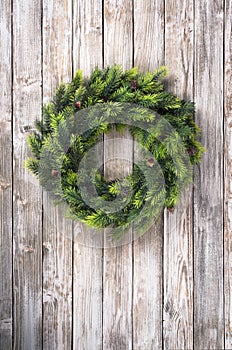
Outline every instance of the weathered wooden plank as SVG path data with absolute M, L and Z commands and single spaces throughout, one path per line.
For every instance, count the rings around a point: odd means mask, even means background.
M 121 1 L 123 0 L 105 0 L 104 5 L 104 65 L 111 65 L 115 63 L 122 65 L 124 69 L 131 68 L 132 64 L 133 50 L 133 31 L 132 33 L 133 25 L 132 20 L 133 16 L 132 9 L 132 0 Z
M 44 103 L 49 102 L 55 91 L 61 82 L 69 82 L 72 77 L 72 1 L 70 0 L 60 1 L 62 0 L 54 1 L 43 0 L 43 93 Z
M 134 261 L 133 306 L 133 330 L 134 328 L 133 339 L 134 349 L 142 350 L 143 349 L 162 349 L 162 285 L 163 287 L 162 279 L 162 243 L 163 225 L 162 220 L 156 227 L 152 227 L 145 235 L 145 236 L 134 243 Z
M 224 43 L 225 41 L 224 62 L 225 62 L 224 73 L 225 80 L 224 85 L 224 99 L 225 107 L 224 111 L 225 115 L 224 117 L 225 133 L 225 162 L 224 160 L 225 168 L 224 178 L 225 180 L 225 207 L 224 216 L 225 230 L 224 239 L 225 237 L 224 246 L 224 274 L 225 316 L 225 348 L 228 349 L 232 348 L 232 181 L 231 175 L 232 173 L 232 82 L 232 30 L 231 26 L 232 14 L 232 5 L 231 1 L 225 1 L 225 14 L 224 16 L 225 22 L 224 26 L 225 30 Z
M 195 171 L 194 212 L 194 346 L 198 349 L 224 349 L 223 274 L 223 175 L 223 68 L 223 1 L 197 1 L 195 3 L 195 67 L 194 71 L 195 83 L 196 120 L 202 130 L 202 142 L 207 150 L 202 163 Z
M 40 117 L 41 105 L 41 1 L 37 0 L 31 2 L 24 2 L 13 0 L 13 44 L 14 56 L 13 67 L 14 71 L 13 86 L 13 106 L 14 126 L 13 130 L 14 152 L 14 200 L 13 204 L 14 226 L 14 259 L 13 264 L 14 280 L 14 349 L 37 349 L 42 347 L 42 241 L 42 226 L 41 222 L 42 216 L 41 190 L 37 182 L 24 168 L 24 161 L 30 153 L 26 141 L 26 132 L 33 128 L 33 124 L 36 117 Z
M 129 232 L 128 234 L 128 244 L 104 249 L 103 286 L 103 349 L 132 349 L 132 317 L 131 313 L 132 309 L 132 244 L 129 239 Z M 115 64 L 122 64 L 124 69 L 132 67 L 133 55 L 132 20 L 133 16 L 132 1 L 128 0 L 124 1 L 116 0 L 118 1 L 106 0 L 104 3 L 104 62 L 105 66 Z M 133 155 L 132 138 L 126 133 L 119 136 L 115 131 L 105 137 L 107 143 L 104 149 L 104 154 L 105 160 L 112 160 L 104 164 L 105 175 L 112 178 L 120 172 L 121 177 L 126 176 L 132 169 L 132 163 L 123 161 L 125 150 L 126 149 L 127 155 L 127 159 L 133 160 Z M 113 140 L 117 137 L 127 139 L 128 145 L 124 150 L 117 149 Z M 115 173 L 113 164 L 116 157 L 117 150 L 117 173 Z
M 11 113 L 11 94 L 12 88 L 11 73 L 12 75 L 11 66 L 11 7 L 10 3 L 5 3 L 0 8 L 0 41 L 1 45 L 0 56 L 0 68 L 1 82 L 0 101 L 1 107 L 0 130 L 0 147 L 1 151 L 0 174 L 0 349 L 12 349 L 12 158 Z
M 156 1 L 148 0 L 134 0 L 134 65 L 139 67 L 141 71 L 155 70 L 159 66 L 164 64 L 164 2 L 161 0 Z
M 164 259 L 163 264 L 164 278 L 163 343 L 164 349 L 193 349 L 193 275 L 192 212 L 192 190 L 190 186 L 186 191 L 173 214 L 170 213 L 165 210 L 164 217 Z M 193 20 L 194 6 L 192 0 L 188 0 L 184 2 L 179 0 L 166 1 L 165 10 L 165 64 L 170 68 L 170 74 L 167 84 L 169 90 L 186 99 L 193 99 Z
M 193 349 L 193 275 L 192 254 L 193 256 L 191 221 L 192 223 L 192 198 L 191 189 L 189 189 L 175 210 L 175 214 L 172 218 L 165 212 L 164 227 L 164 306 L 163 327 L 164 345 L 164 349 Z
M 111 247 L 110 241 L 106 238 L 105 242 L 103 276 L 103 349 L 132 349 L 132 316 L 131 312 L 132 308 L 132 237 L 132 230 L 130 229 L 128 233 L 125 233 L 126 237 L 122 239 L 122 242 L 111 242 L 119 245 L 115 247 Z M 104 156 L 105 160 L 104 165 L 105 175 L 107 179 L 120 178 L 129 174 L 132 170 L 133 148 L 133 142 L 128 131 L 126 131 L 122 134 L 118 134 L 115 130 L 105 136 L 105 141 Z M 124 161 L 125 157 L 125 149 L 127 161 Z M 123 144 L 123 147 L 120 147 L 119 143 Z M 108 233 L 106 229 L 106 237 Z
M 63 217 L 65 211 L 61 208 L 54 208 L 49 195 L 44 195 L 44 200 L 43 202 L 46 213 L 44 216 L 43 235 L 43 343 L 44 349 L 71 349 L 72 339 L 72 252 L 72 223 Z
M 102 349 L 102 250 L 97 248 L 90 247 L 87 245 L 78 244 L 77 238 L 74 242 L 74 275 L 73 280 L 74 292 L 73 315 L 73 339 L 74 349 Z M 80 234 L 86 233 L 81 225 L 80 228 Z
M 75 222 L 74 229 L 74 264 L 73 287 L 73 345 L 74 349 L 91 349 L 102 350 L 102 248 L 101 236 L 99 240 L 88 227 Z M 74 24 L 73 47 L 73 59 L 74 71 L 81 68 L 85 77 L 89 76 L 96 65 L 102 69 L 102 47 L 103 43 L 102 26 L 102 0 L 87 0 L 78 0 L 74 5 Z M 101 148 L 98 157 L 103 160 L 102 146 Z
M 65 219 L 65 209 L 61 207 L 54 207 L 53 202 L 48 193 L 44 192 L 43 203 L 44 210 L 43 221 L 43 325 L 43 347 L 46 349 L 71 349 L 72 345 L 72 221 Z M 72 77 L 72 0 L 60 1 L 51 1 L 43 0 L 43 102 L 46 103 L 50 100 L 59 84 L 64 81 L 70 81 Z
M 162 292 L 163 283 L 162 272 L 163 227 L 162 219 L 156 227 L 151 227 L 144 237 L 134 242 L 134 267 L 133 290 L 133 348 L 137 350 L 145 350 L 162 349 L 162 301 L 163 297 Z M 164 5 L 163 1 L 134 0 L 134 55 L 135 59 L 134 63 L 141 71 L 154 70 L 159 66 L 164 64 Z
M 197 108 L 196 118 L 202 129 L 202 140 L 208 149 L 201 167 L 196 169 L 194 249 L 195 300 L 194 323 L 195 339 L 193 345 L 193 299 L 192 194 L 187 192 L 174 214 L 165 213 L 164 264 L 164 349 L 206 349 L 225 348 L 232 348 L 231 313 L 231 213 L 232 203 L 230 179 L 231 167 L 231 3 L 225 0 L 225 88 L 225 215 L 224 265 L 225 289 L 225 331 L 223 315 L 223 249 L 222 216 L 223 174 L 222 161 L 223 141 L 222 136 L 223 46 L 223 1 L 212 2 L 206 1 L 196 1 L 195 40 L 195 97 Z M 41 98 L 41 52 L 40 1 L 22 3 L 14 0 L 14 110 L 14 306 L 14 349 L 49 348 L 71 348 L 72 326 L 72 262 L 71 223 L 61 219 L 62 210 L 54 209 L 48 196 L 44 194 L 44 327 L 42 332 L 41 209 L 41 192 L 36 180 L 23 169 L 23 161 L 29 153 L 25 140 L 26 133 L 40 114 Z M 104 307 L 102 320 L 102 250 L 89 247 L 93 242 L 80 240 L 80 235 L 74 243 L 73 304 L 73 348 L 100 349 L 145 349 L 161 348 L 161 302 L 162 294 L 161 257 L 162 239 L 158 232 L 149 231 L 147 235 L 134 243 L 134 271 L 131 264 L 133 248 L 129 245 L 104 250 Z M 0 348 L 11 349 L 11 220 L 11 128 L 10 11 L 10 6 L 7 2 L 0 9 L 1 42 L 0 65 L 2 87 L 0 97 L 2 107 L 0 145 L 2 152 L 2 161 L 0 167 L 0 221 L 1 225 L 0 252 Z M 71 1 L 44 1 L 43 12 L 44 53 L 43 58 L 44 102 L 48 101 L 61 81 L 69 81 L 72 75 Z M 171 71 L 172 76 L 168 83 L 169 88 L 185 98 L 192 98 L 193 80 L 193 0 L 183 1 L 166 1 L 165 60 Z M 74 70 L 81 67 L 87 77 L 95 65 L 102 66 L 102 1 L 73 1 L 74 18 L 73 61 Z M 135 64 L 142 70 L 152 69 L 163 61 L 163 1 L 134 1 L 134 26 L 135 30 L 134 51 Z M 106 1 L 104 6 L 105 18 L 105 64 L 122 63 L 127 68 L 132 65 L 132 1 Z M 121 164 L 117 171 L 122 174 L 130 168 Z M 105 157 L 115 154 L 115 150 L 108 148 Z M 83 235 L 87 232 L 80 224 L 79 229 Z M 107 171 L 114 173 L 109 162 Z M 134 332 L 132 345 L 132 317 Z M 104 338 L 104 347 L 102 343 L 102 331 Z
M 87 1 L 83 0 L 79 0 L 74 2 L 73 23 L 74 23 L 73 40 L 73 56 L 74 72 L 78 69 L 82 69 L 85 76 L 89 76 L 93 70 L 97 66 L 102 67 L 103 28 L 102 27 L 102 0 L 89 0 Z

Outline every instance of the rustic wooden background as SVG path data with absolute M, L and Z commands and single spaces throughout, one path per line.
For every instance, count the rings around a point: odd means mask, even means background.
M 0 350 L 20 349 L 129 350 L 232 349 L 232 187 L 231 183 L 232 135 L 232 82 L 231 27 L 232 5 L 230 0 L 27 0 L 1 0 L 0 13 L 0 77 L 1 81 L 0 96 L 1 113 L 0 120 L 0 146 L 1 150 L 0 181 Z M 196 119 L 202 130 L 202 142 L 208 150 L 200 167 L 195 169 L 193 189 L 187 191 L 174 214 L 165 212 L 157 233 L 151 229 L 143 238 L 118 248 L 98 249 L 89 247 L 67 238 L 73 231 L 72 223 L 64 219 L 59 209 L 53 207 L 48 197 L 23 167 L 24 160 L 30 153 L 25 139 L 36 117 L 40 116 L 42 103 L 48 102 L 60 82 L 70 80 L 77 68 L 83 69 L 87 77 L 96 64 L 100 67 L 115 63 L 122 64 L 125 69 L 135 65 L 144 71 L 152 70 L 161 65 L 167 65 L 171 72 L 167 82 L 169 90 L 196 102 Z

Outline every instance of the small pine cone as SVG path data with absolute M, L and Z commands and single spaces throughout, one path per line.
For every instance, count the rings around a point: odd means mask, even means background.
M 193 156 L 196 152 L 196 149 L 194 147 L 190 147 L 187 152 L 188 152 L 189 156 Z
M 128 196 L 130 192 L 130 187 L 125 187 L 124 189 L 123 187 L 122 194 L 124 197 L 128 197 Z
M 52 176 L 55 178 L 57 178 L 60 174 L 61 173 L 57 170 L 53 169 L 52 172 Z
M 136 90 L 138 86 L 138 84 L 136 80 L 132 80 L 131 83 L 131 88 L 132 90 Z
M 75 103 L 75 107 L 78 109 L 82 108 L 81 107 L 81 102 L 80 101 L 76 101 Z
M 173 208 L 175 207 L 172 207 L 168 208 L 168 211 L 172 214 L 173 214 L 175 209 Z
M 155 163 L 154 158 L 149 158 L 147 161 L 148 166 L 153 167 Z

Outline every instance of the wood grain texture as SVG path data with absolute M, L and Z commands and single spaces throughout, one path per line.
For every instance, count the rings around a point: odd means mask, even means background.
M 132 349 L 132 315 L 131 313 L 132 307 L 132 231 L 131 228 L 126 235 L 126 241 L 120 245 L 115 247 L 104 248 L 103 286 L 103 350 L 111 349 L 115 350 L 119 349 L 128 350 Z M 104 169 L 106 178 L 111 179 L 117 177 L 121 178 L 128 175 L 132 170 L 133 148 L 133 141 L 130 136 L 129 131 L 125 131 L 123 134 L 119 134 L 114 130 L 109 134 L 105 135 L 105 139 L 106 145 L 104 149 Z M 126 157 L 127 161 L 124 160 L 125 154 L 125 149 L 127 149 Z M 120 143 L 125 145 L 121 148 Z M 106 235 L 108 233 L 106 229 Z
M 164 288 L 163 343 L 164 349 L 193 349 L 193 269 L 192 218 L 192 191 L 190 186 L 186 191 L 176 209 L 173 215 L 165 210 L 164 215 L 164 240 L 163 257 Z M 165 64 L 170 68 L 170 74 L 167 80 L 167 86 L 169 90 L 175 93 L 182 98 L 193 100 L 193 1 L 189 0 L 184 2 L 177 0 L 166 1 L 165 12 Z
M 132 350 L 132 317 L 131 313 L 132 307 L 132 243 L 113 248 L 108 248 L 104 250 L 103 285 L 103 350 L 113 349 Z M 132 26 L 132 1 L 128 0 L 124 1 L 120 0 L 115 1 L 109 0 L 104 1 L 104 65 L 121 64 L 125 70 L 132 66 L 133 51 Z M 120 169 L 121 176 L 126 176 L 131 170 L 131 164 L 123 161 L 123 151 L 120 157 L 122 163 L 117 165 L 117 173 Z M 104 150 L 104 155 L 105 159 L 115 159 L 114 143 L 112 141 Z M 104 169 L 108 177 L 114 177 L 115 173 L 106 163 Z M 128 142 L 131 144 L 127 148 L 127 160 L 130 155 L 132 160 L 132 150 L 131 141 Z M 113 139 L 117 136 L 113 130 L 112 134 L 106 135 L 106 140 Z M 126 133 L 119 136 L 131 140 L 130 136 Z
M 232 344 L 232 263 L 232 187 L 231 182 L 232 160 L 232 112 L 231 105 L 232 55 L 232 6 L 229 0 L 208 1 L 192 0 L 103 0 L 45 0 L 3 1 L 0 7 L 0 74 L 1 88 L 0 147 L 1 151 L 0 180 L 0 350 L 20 349 L 135 350 L 187 350 L 232 349 Z M 201 165 L 195 169 L 194 195 L 189 187 L 173 214 L 167 213 L 157 230 L 151 228 L 143 238 L 117 248 L 95 249 L 103 242 L 97 242 L 88 229 L 79 223 L 73 224 L 63 217 L 62 209 L 55 208 L 49 196 L 43 192 L 36 179 L 24 169 L 24 161 L 30 153 L 25 137 L 33 130 L 35 118 L 41 117 L 41 104 L 50 100 L 61 81 L 70 81 L 75 71 L 80 67 L 88 77 L 96 64 L 101 68 L 115 63 L 122 64 L 123 68 L 130 68 L 134 63 L 143 71 L 152 70 L 163 64 L 169 66 L 171 74 L 167 80 L 168 89 L 185 98 L 196 100 L 196 120 L 202 129 L 201 140 L 207 149 Z M 132 160 L 131 138 L 125 133 L 122 137 L 128 141 L 126 153 L 115 142 L 109 147 L 105 144 L 105 155 L 99 151 L 99 157 L 106 160 L 106 176 L 127 174 L 131 169 L 130 162 L 116 161 L 119 152 Z M 114 139 L 119 136 L 115 131 L 104 139 Z
M 30 153 L 26 139 L 26 133 L 32 129 L 36 117 L 40 118 L 41 110 L 41 1 L 24 2 L 13 0 L 13 38 L 14 56 L 13 67 L 14 71 L 13 86 L 13 108 L 14 126 L 13 130 L 14 152 L 14 184 L 13 188 L 14 200 L 13 204 L 14 226 L 14 256 L 13 267 L 14 277 L 13 281 L 14 285 L 14 349 L 38 349 L 42 347 L 42 234 L 42 213 L 41 190 L 37 181 L 30 175 L 24 167 L 24 161 Z
M 191 231 L 192 213 L 192 197 L 190 188 L 182 199 L 180 203 L 175 209 L 175 214 L 169 214 L 165 213 L 164 226 L 164 306 L 163 327 L 164 345 L 164 349 L 193 349 L 193 268 L 192 261 L 193 252 Z
M 43 235 L 43 343 L 44 349 L 71 349 L 72 339 L 72 265 L 72 223 L 63 217 L 65 211 L 61 208 L 54 208 L 52 204 L 49 195 L 44 195 L 44 199 L 43 203 L 46 210 L 47 219 L 44 216 Z
M 92 232 L 86 226 L 77 223 L 74 227 L 74 257 L 73 261 L 74 265 L 73 286 L 73 345 L 74 349 L 84 349 L 89 350 L 93 349 L 102 350 L 102 249 L 100 249 L 102 245 L 101 237 L 92 240 Z M 87 1 L 79 0 L 74 3 L 73 63 L 75 71 L 82 68 L 85 77 L 90 75 L 95 66 L 102 68 L 103 63 L 102 52 L 103 39 L 102 16 L 102 0 L 89 0 Z M 102 145 L 101 150 L 97 156 L 103 162 L 103 156 Z
M 156 1 L 148 0 L 134 0 L 134 65 L 139 67 L 140 70 L 144 72 L 154 70 L 160 66 L 165 64 L 164 63 L 164 1 L 160 0 Z
M 224 280 L 225 310 L 225 348 L 228 349 L 232 348 L 232 30 L 231 26 L 232 18 L 232 5 L 231 1 L 225 1 L 225 13 L 224 17 L 225 21 L 225 32 L 224 41 L 225 45 L 224 52 L 224 60 L 225 64 L 224 69 L 224 94 L 225 98 L 224 111 L 225 115 L 224 123 L 225 127 L 224 132 L 225 138 L 224 142 L 225 152 L 224 165 L 225 163 L 225 172 L 224 176 L 225 182 L 225 191 L 224 198 L 225 196 L 224 219 L 225 226 L 224 243 Z
M 44 209 L 43 222 L 43 347 L 46 349 L 71 349 L 72 345 L 72 238 L 72 221 L 65 219 L 65 208 L 59 207 L 54 207 L 53 201 L 50 197 L 48 193 L 44 192 L 44 196 L 43 205 Z M 56 89 L 62 81 L 69 82 L 72 77 L 72 0 L 60 1 L 49 1 L 43 0 L 43 103 L 48 102 L 54 94 Z
M 1 152 L 0 173 L 0 349 L 12 349 L 12 252 L 12 191 L 12 155 L 11 104 L 12 104 L 11 95 L 12 88 L 11 73 L 11 7 L 10 3 L 6 3 L 0 7 L 0 41 L 1 45 L 0 56 L 0 73 L 1 79 L 0 102 L 1 106 L 0 129 L 0 148 Z
M 103 275 L 103 349 L 132 349 L 132 282 L 133 284 L 132 275 L 132 243 L 133 233 L 130 228 L 123 238 L 116 242 L 106 237 L 110 234 L 106 228 L 105 233 L 105 241 Z M 133 153 L 133 140 L 128 130 L 126 130 L 122 133 L 118 133 L 114 127 L 111 132 L 104 136 L 104 175 L 109 180 L 117 178 L 121 179 L 131 173 L 132 169 Z
M 133 31 L 132 20 L 133 16 L 132 9 L 132 0 L 105 0 L 104 3 L 104 62 L 105 66 L 110 65 L 117 64 L 121 64 L 125 70 L 126 69 L 131 68 L 132 64 L 133 48 Z
M 75 0 L 73 7 L 73 23 L 74 27 L 73 36 L 73 56 L 74 72 L 78 69 L 82 69 L 85 76 L 88 77 L 96 66 L 102 67 L 102 44 L 103 38 L 102 15 L 102 0 Z
M 62 0 L 54 1 L 43 0 L 43 102 L 45 103 L 49 102 L 61 82 L 69 82 L 72 77 L 72 1 L 70 0 L 60 1 Z
M 133 343 L 134 349 L 142 350 L 145 349 L 151 350 L 156 349 L 162 349 L 162 289 L 163 285 L 162 266 L 162 252 L 163 240 L 162 241 L 163 228 L 162 217 L 160 223 L 153 227 L 151 227 L 144 237 L 134 242 L 134 269 L 133 298 L 133 327 L 134 331 L 133 338 Z
M 131 284 L 132 268 L 131 263 L 132 259 L 132 255 L 131 244 L 128 250 L 128 246 L 124 246 L 110 249 L 116 249 L 110 258 L 110 254 L 105 254 L 104 259 L 104 286 L 103 319 L 103 349 L 132 349 L 132 333 L 131 310 L 132 305 L 131 292 L 132 287 Z
M 202 135 L 201 139 L 207 150 L 200 165 L 195 172 L 194 211 L 194 336 L 194 346 L 198 349 L 224 349 L 224 318 L 223 295 L 223 155 L 223 37 L 223 1 L 196 1 L 195 3 L 195 67 L 194 71 L 195 83 L 196 120 L 202 130 Z
M 136 350 L 145 350 L 162 349 L 162 301 L 163 297 L 162 292 L 163 286 L 162 265 L 163 233 L 163 221 L 161 212 L 161 221 L 155 226 L 151 227 L 144 237 L 134 242 L 134 261 L 133 298 L 133 327 L 134 331 L 133 338 L 133 348 Z M 158 1 L 136 0 L 134 4 L 134 55 L 135 59 L 134 63 L 141 71 L 154 70 L 159 66 L 164 65 L 164 5 L 163 1 Z
M 102 250 L 78 244 L 77 242 L 74 242 L 74 277 L 73 281 L 74 287 L 73 328 L 73 335 L 74 349 L 87 349 L 89 350 L 94 349 L 98 350 L 102 349 Z

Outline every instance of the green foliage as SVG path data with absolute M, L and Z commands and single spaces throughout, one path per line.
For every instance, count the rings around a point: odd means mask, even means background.
M 42 136 L 36 132 L 32 133 L 34 134 L 29 135 L 27 139 L 31 149 L 33 153 L 36 157 L 38 160 L 42 146 Z
M 28 170 L 38 177 L 39 173 L 39 160 L 34 158 L 29 158 L 25 161 L 25 165 Z
M 94 227 L 103 228 L 110 226 L 123 229 L 114 231 L 117 239 L 136 218 L 139 225 L 145 226 L 148 218 L 157 214 L 161 207 L 174 208 L 186 184 L 192 181 L 191 174 L 183 154 L 187 152 L 191 164 L 198 164 L 201 160 L 201 155 L 204 150 L 198 139 L 200 131 L 194 120 L 194 103 L 182 100 L 173 94 L 166 91 L 163 84 L 163 80 L 167 74 L 167 67 L 161 67 L 152 73 L 140 73 L 136 67 L 123 72 L 121 66 L 114 65 L 101 70 L 95 69 L 88 80 L 83 80 L 81 71 L 77 72 L 71 83 L 60 85 L 52 102 L 43 107 L 43 119 L 35 123 L 37 131 L 28 136 L 28 142 L 35 157 L 27 159 L 26 164 L 27 169 L 37 176 L 44 187 L 53 193 L 56 199 L 65 202 L 70 208 L 70 214 L 73 219 L 80 220 Z M 146 158 L 138 165 L 134 165 L 132 174 L 121 180 L 107 181 L 101 172 L 97 172 L 93 179 L 98 197 L 96 199 L 97 204 L 103 200 L 110 203 L 120 197 L 124 206 L 123 208 L 113 213 L 98 209 L 94 209 L 83 200 L 80 189 L 81 179 L 90 175 L 78 173 L 78 168 L 81 161 L 91 148 L 98 143 L 104 133 L 110 132 L 112 125 L 103 117 L 109 115 L 116 119 L 123 109 L 123 103 L 129 103 L 134 107 L 128 111 L 127 117 L 133 122 L 129 129 L 134 138 L 152 155 L 150 162 Z M 78 132 L 81 110 L 100 104 L 101 109 L 95 109 L 93 115 L 88 124 L 89 128 L 80 136 Z M 157 171 L 157 167 L 153 165 L 153 157 L 162 171 L 162 180 L 156 173 L 157 181 L 152 183 L 151 171 Z M 126 126 L 123 121 L 115 122 L 117 132 L 122 132 Z M 136 121 L 141 121 L 150 125 L 149 129 L 144 129 L 136 125 Z M 162 117 L 155 120 L 154 112 Z M 171 130 L 166 125 L 171 125 Z

